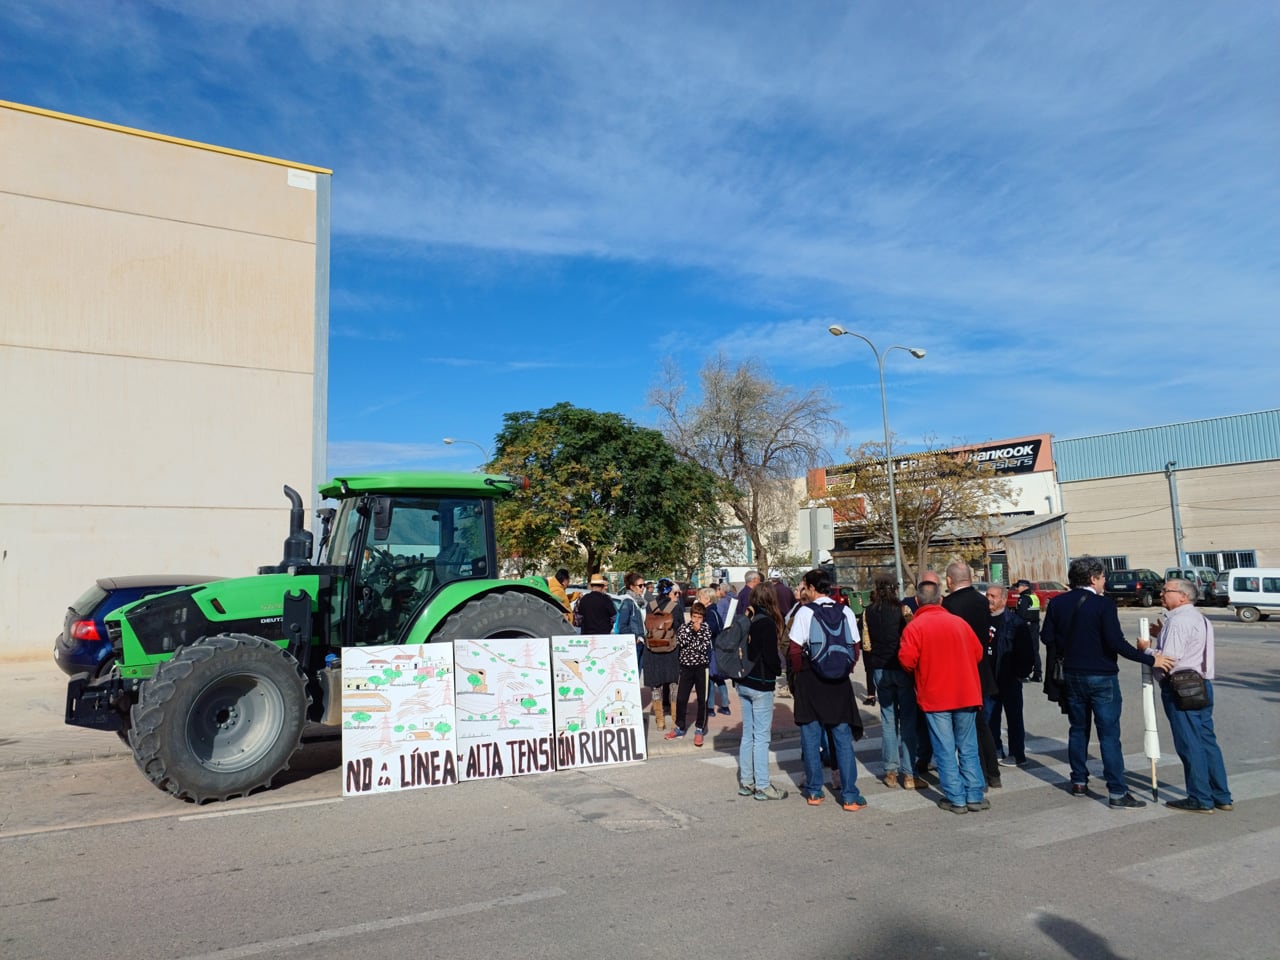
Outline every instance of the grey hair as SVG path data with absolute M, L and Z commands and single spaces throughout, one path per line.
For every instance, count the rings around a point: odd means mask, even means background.
M 987 588 L 988 590 L 995 589 L 1003 596 L 1007 596 L 1009 588 L 1003 584 L 995 583 L 990 583 Z
M 940 604 L 942 591 L 940 585 L 932 582 L 924 582 L 917 585 L 916 598 L 920 606 Z
M 1165 582 L 1165 587 L 1174 589 L 1185 596 L 1192 603 L 1196 602 L 1199 598 L 1199 591 L 1195 584 L 1189 580 L 1176 578 L 1171 578 Z

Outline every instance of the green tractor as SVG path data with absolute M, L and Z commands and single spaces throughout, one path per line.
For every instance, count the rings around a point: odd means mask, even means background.
M 196 803 L 244 795 L 269 785 L 300 747 L 305 723 L 341 724 L 341 652 L 347 646 L 424 643 L 462 638 L 547 637 L 566 632 L 564 612 L 541 578 L 497 580 L 494 502 L 518 488 L 519 480 L 498 475 L 405 472 L 337 478 L 319 490 L 339 506 L 320 510 L 321 540 L 316 563 L 301 497 L 288 486 L 283 489 L 291 504 L 290 530 L 279 565 L 260 568 L 258 575 L 190 586 L 134 602 L 106 618 L 118 666 L 102 677 L 79 674 L 68 683 L 66 723 L 116 732 L 129 743 L 139 768 L 159 788 Z

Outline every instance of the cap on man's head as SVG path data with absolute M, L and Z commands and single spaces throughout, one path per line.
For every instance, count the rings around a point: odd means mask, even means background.
M 1028 580 L 1024 579 L 1020 579 L 1013 585 L 1016 587 L 1023 587 L 1030 588 L 1034 585 Z
M 604 575 L 599 573 L 597 573 L 592 575 L 589 582 L 590 586 L 607 586 L 608 581 Z

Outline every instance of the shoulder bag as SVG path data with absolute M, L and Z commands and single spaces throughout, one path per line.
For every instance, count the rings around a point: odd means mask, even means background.
M 1167 682 L 1176 707 L 1182 711 L 1206 709 L 1210 704 L 1208 690 L 1203 672 L 1207 667 L 1207 648 L 1208 638 L 1206 629 L 1205 644 L 1202 654 L 1201 672 L 1188 668 L 1173 672 L 1168 677 Z

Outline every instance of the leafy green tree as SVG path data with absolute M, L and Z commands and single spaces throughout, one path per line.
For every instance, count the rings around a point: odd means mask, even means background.
M 528 477 L 531 487 L 499 503 L 496 516 L 499 547 L 503 557 L 528 572 L 552 565 L 589 575 L 605 568 L 667 569 L 675 566 L 700 528 L 716 515 L 718 486 L 714 478 L 697 464 L 681 460 L 660 432 L 638 426 L 620 414 L 594 411 L 562 403 L 535 413 L 524 411 L 505 414 L 503 428 L 496 439 L 495 470 Z
M 666 363 L 660 382 L 649 393 L 650 402 L 660 411 L 668 440 L 686 462 L 702 465 L 719 480 L 724 503 L 754 545 L 754 566 L 767 570 L 770 566 L 769 534 L 790 528 L 798 502 L 792 491 L 793 482 L 825 459 L 825 440 L 842 431 L 833 415 L 834 404 L 826 388 L 813 387 L 801 392 L 774 381 L 758 362 L 743 362 L 732 368 L 722 354 L 708 361 L 699 373 L 700 396 L 692 400 L 687 396 L 686 381 L 675 362 Z

